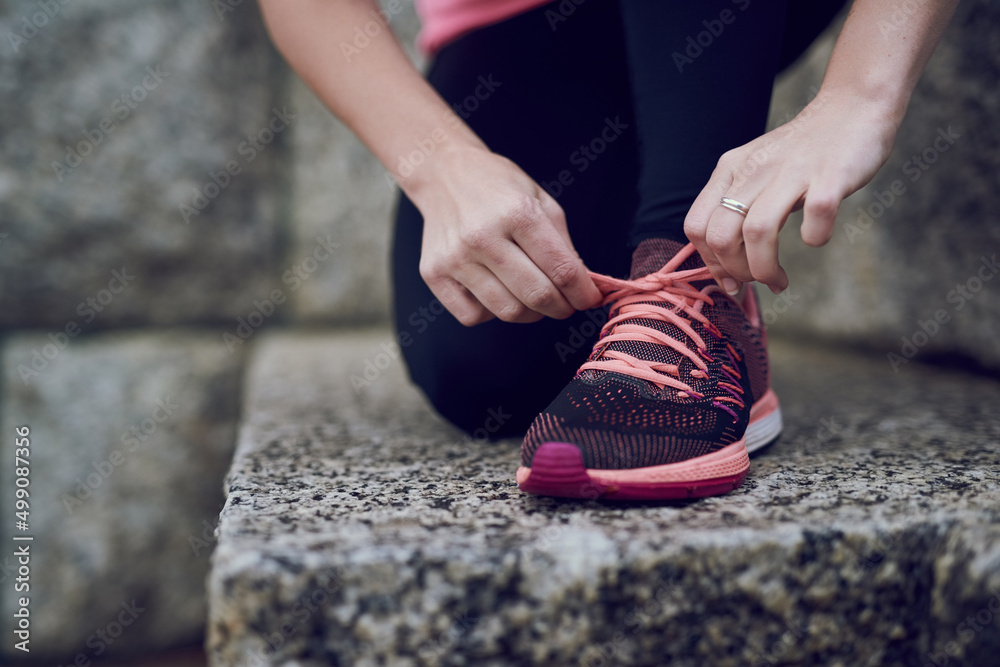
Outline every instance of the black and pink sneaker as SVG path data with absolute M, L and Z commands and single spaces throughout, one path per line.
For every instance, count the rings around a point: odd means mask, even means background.
M 644 240 L 633 254 L 632 278 L 626 281 L 591 273 L 610 307 L 609 318 L 589 358 L 559 396 L 537 417 L 523 441 L 521 465 L 515 475 L 520 488 L 528 493 L 576 498 L 665 499 L 720 495 L 740 486 L 749 469 L 748 453 L 772 443 L 780 434 L 783 422 L 777 397 L 770 388 L 765 327 L 759 316 L 754 289 L 747 285 L 737 297 L 730 297 L 715 283 L 694 247 L 663 239 Z

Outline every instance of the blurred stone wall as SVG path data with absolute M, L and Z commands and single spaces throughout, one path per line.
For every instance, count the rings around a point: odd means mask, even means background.
M 16 601 L 10 549 L 0 556 L 3 654 L 12 658 L 43 658 L 81 664 L 111 655 L 198 642 L 205 614 L 204 580 L 237 425 L 244 350 L 226 348 L 219 334 L 224 322 L 250 311 L 252 301 L 270 287 L 286 245 L 279 205 L 286 181 L 288 130 L 271 120 L 289 104 L 286 70 L 268 42 L 255 4 L 247 1 L 220 15 L 209 2 L 100 0 L 18 1 L 0 4 L 0 325 L 3 329 L 0 438 L 3 536 L 30 535 L 30 655 L 17 650 L 11 641 Z M 27 531 L 14 526 L 14 428 L 30 427 L 30 519 Z M 260 145 L 256 153 L 243 149 L 252 134 Z
M 203 636 L 206 609 L 204 583 L 238 424 L 242 373 L 254 333 L 263 326 L 304 321 L 385 321 L 389 286 L 385 256 L 392 191 L 368 153 L 294 78 L 269 42 L 255 1 L 19 0 L 0 4 L 0 433 L 3 537 L 31 535 L 31 653 L 24 654 L 4 640 L 0 656 L 74 662 L 188 644 Z M 15 526 L 15 428 L 31 428 L 29 529 Z M 16 560 L 6 548 L 0 558 L 1 630 L 10 639 L 14 627 Z M 411 45 L 418 26 L 410 3 L 392 24 Z
M 13 427 L 28 424 L 33 435 L 31 533 L 34 537 L 32 656 L 66 660 L 183 644 L 201 637 L 205 611 L 203 589 L 226 469 L 238 426 L 242 371 L 257 329 L 283 324 L 387 322 L 389 310 L 388 263 L 389 220 L 394 194 L 376 161 L 283 64 L 267 39 L 254 1 L 11 0 L 0 5 L 0 398 L 3 535 L 13 534 Z M 992 260 L 1000 247 L 998 138 L 1000 58 L 1000 7 L 979 0 L 963 4 L 919 87 L 892 158 L 872 185 L 844 203 L 835 240 L 822 251 L 803 247 L 793 228 L 782 235 L 782 252 L 792 280 L 787 295 L 765 302 L 765 316 L 774 331 L 878 348 L 915 357 L 957 352 L 988 368 L 1000 369 L 1000 303 Z M 830 34 L 778 85 L 773 112 L 776 121 L 801 108 L 822 74 L 833 38 Z M 0 556 L 3 635 L 9 637 L 14 606 L 11 563 Z M 411 3 L 391 23 L 411 51 L 417 24 Z M 111 632 L 124 608 L 142 607 L 113 643 L 93 638 L 97 630 Z M 4 641 L 2 654 L 22 658 Z
M 221 322 L 244 313 L 268 286 L 284 247 L 277 209 L 285 175 L 287 133 L 279 132 L 266 144 L 273 111 L 288 106 L 285 70 L 267 42 L 254 2 L 245 2 L 220 18 L 209 3 L 173 1 L 138 3 L 124 1 L 46 3 L 24 1 L 4 3 L 0 111 L 4 126 L 0 163 L 0 219 L 3 229 L 0 326 L 63 330 L 74 321 L 83 333 L 120 326 Z M 23 26 L 30 17 L 36 34 L 15 44 L 9 35 L 34 34 Z M 44 4 L 59 10 L 40 26 Z

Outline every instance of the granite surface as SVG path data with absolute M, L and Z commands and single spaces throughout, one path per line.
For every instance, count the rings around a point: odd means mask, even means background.
M 136 331 L 81 337 L 58 349 L 43 332 L 12 334 L 3 341 L 0 422 L 0 455 L 0 529 L 8 546 L 0 554 L 0 632 L 11 639 L 19 597 L 30 597 L 30 654 L 21 653 L 6 639 L 0 648 L 0 658 L 46 659 L 46 664 L 91 664 L 96 660 L 198 642 L 203 635 L 206 612 L 205 581 L 214 540 L 213 531 L 223 499 L 218 487 L 231 461 L 236 437 L 239 388 L 245 355 L 226 351 L 218 333 L 186 330 L 156 332 Z M 15 530 L 15 427 L 28 427 L 27 478 L 29 482 L 27 530 Z M 18 564 L 13 547 L 30 545 L 28 589 L 14 590 Z M 33 351 L 44 354 L 45 367 L 32 367 Z M 30 543 L 11 542 L 11 535 L 32 536 Z
M 523 495 L 512 481 L 520 443 L 475 441 L 442 423 L 406 380 L 399 361 L 385 351 L 388 330 L 277 335 L 262 338 L 248 372 L 243 425 L 226 492 L 209 582 L 209 653 L 215 667 L 242 665 L 851 665 L 988 664 L 1000 648 L 1000 415 L 1000 384 L 991 379 L 910 364 L 896 373 L 879 357 L 827 352 L 780 341 L 772 345 L 776 389 L 782 399 L 786 425 L 782 439 L 754 459 L 746 484 L 729 495 L 692 502 L 632 504 L 569 501 Z

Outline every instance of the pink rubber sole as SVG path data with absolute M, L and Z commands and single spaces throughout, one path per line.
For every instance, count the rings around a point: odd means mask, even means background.
M 749 470 L 749 457 L 746 437 L 712 453 L 677 463 L 623 470 L 585 468 L 581 451 L 575 444 L 557 442 L 545 442 L 534 454 L 531 468 L 519 466 L 515 478 L 521 490 L 528 493 L 569 498 L 639 500 L 696 498 L 727 493 L 741 485 Z M 780 415 L 777 397 L 769 390 L 751 409 L 751 426 L 762 426 L 777 419 L 780 433 Z

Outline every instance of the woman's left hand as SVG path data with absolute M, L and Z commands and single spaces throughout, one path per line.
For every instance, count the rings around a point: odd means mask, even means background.
M 801 235 L 807 245 L 820 247 L 831 239 L 840 202 L 869 182 L 888 158 L 899 122 L 877 102 L 841 93 L 822 90 L 792 121 L 722 156 L 709 181 L 692 206 L 685 220 L 685 231 L 720 285 L 730 294 L 737 292 L 742 282 L 759 281 L 777 293 L 788 287 L 788 278 L 778 259 L 778 233 L 794 210 L 805 209 Z M 722 197 L 729 197 L 749 207 L 747 216 L 719 205 Z

